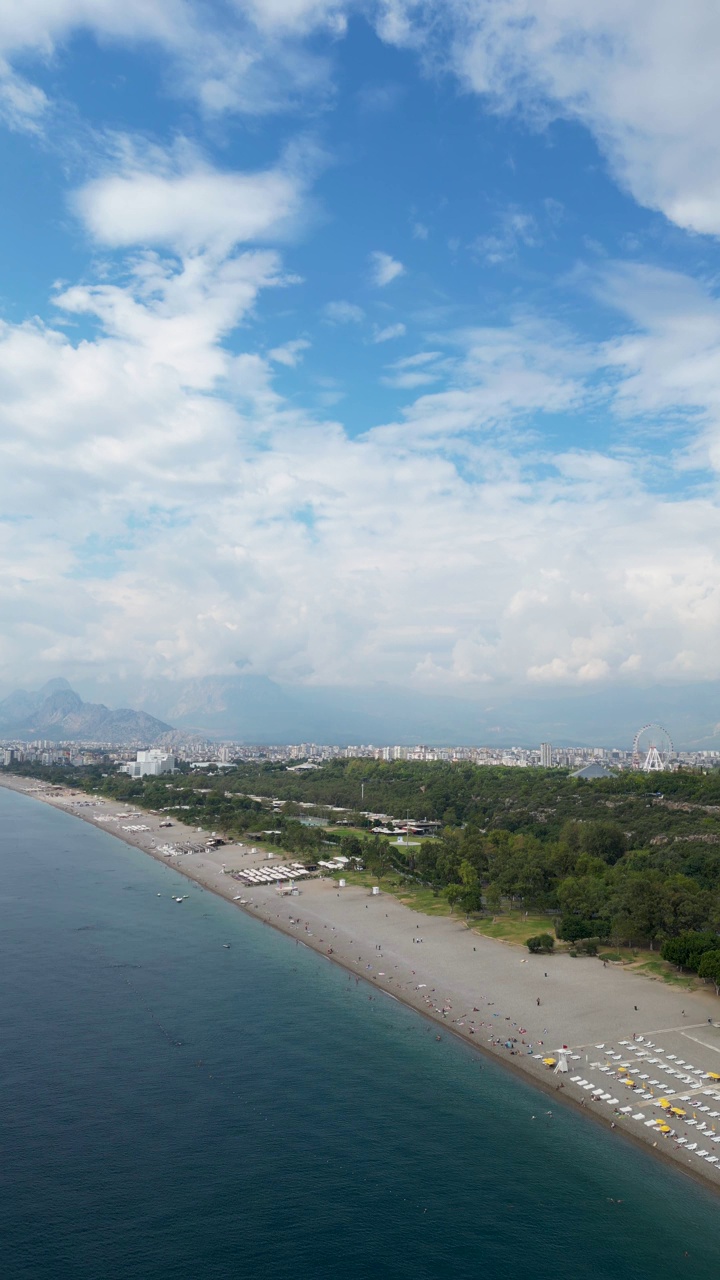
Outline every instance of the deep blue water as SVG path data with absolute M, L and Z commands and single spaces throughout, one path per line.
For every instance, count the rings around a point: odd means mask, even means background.
M 238 1277 L 314 1280 L 464 1277 L 602 1280 L 720 1277 L 720 1203 L 700 1187 L 525 1085 L 447 1037 L 440 1043 L 421 1017 L 349 978 L 343 971 L 108 835 L 29 799 L 0 790 L 0 1261 L 8 1280 L 221 1280 Z M 180 887 L 191 896 L 180 907 L 170 898 Z

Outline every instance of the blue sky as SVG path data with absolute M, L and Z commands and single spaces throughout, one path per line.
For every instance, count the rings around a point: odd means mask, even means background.
M 671 0 L 445 0 L 127 0 L 0 0 L 0 144 L 4 176 L 0 198 L 0 406 L 3 460 L 0 680 L 8 687 L 64 674 L 82 684 L 195 678 L 238 671 L 305 687 L 389 685 L 475 700 L 662 686 L 714 687 L 720 675 L 717 471 L 720 464 L 719 144 L 716 137 L 720 10 L 703 0 L 683 14 Z

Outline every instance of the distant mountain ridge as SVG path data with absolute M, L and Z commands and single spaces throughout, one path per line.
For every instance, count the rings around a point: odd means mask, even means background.
M 172 729 L 170 725 L 145 712 L 124 708 L 113 711 L 103 704 L 84 702 L 65 679 L 59 678 L 50 681 L 36 692 L 20 690 L 14 692 L 0 702 L 0 736 L 28 740 L 38 737 L 52 741 L 75 740 L 86 742 L 108 742 L 119 746 L 137 743 L 150 745 Z
M 353 688 L 281 685 L 267 677 L 240 673 L 183 679 L 116 677 L 88 684 L 85 676 L 81 685 L 96 702 L 83 703 L 66 679 L 51 680 L 37 693 L 14 691 L 0 703 L 0 737 L 70 739 L 154 745 L 166 734 L 192 739 L 220 739 L 259 744 L 299 742 L 399 744 L 537 745 L 542 741 L 558 746 L 617 746 L 629 751 L 635 733 L 643 724 L 659 720 L 670 732 L 677 748 L 720 750 L 720 686 L 716 683 L 669 687 L 621 688 L 582 691 L 508 688 L 465 697 L 423 693 L 388 684 Z M 143 710 L 110 711 L 100 700 L 106 698 Z
M 644 724 L 659 720 L 670 732 L 676 746 L 693 749 L 720 749 L 720 686 L 716 683 L 641 688 L 619 687 L 594 690 L 536 689 L 508 686 L 502 689 L 473 690 L 470 697 L 430 694 L 387 684 L 358 687 L 329 687 L 280 684 L 267 677 L 242 673 L 183 679 L 133 679 L 94 686 L 94 697 L 110 696 L 105 690 L 195 736 L 255 743 L 301 742 L 399 744 L 538 745 L 542 740 L 557 746 L 607 746 L 631 750 L 635 732 Z

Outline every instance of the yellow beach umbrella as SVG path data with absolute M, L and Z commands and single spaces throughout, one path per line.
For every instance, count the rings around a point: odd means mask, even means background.
M 543 1059 L 544 1064 L 549 1067 L 556 1065 L 556 1059 L 548 1057 Z
M 683 1109 L 675 1107 L 671 1107 L 670 1109 L 672 1113 L 676 1116 L 681 1117 L 685 1117 L 687 1113 Z
M 628 1078 L 626 1078 L 623 1082 L 626 1086 L 635 1088 L 635 1083 L 632 1079 Z
M 667 1133 L 671 1131 L 670 1126 L 666 1124 L 661 1124 L 657 1126 L 658 1130 L 663 1133 Z
M 712 1072 L 707 1072 L 709 1073 L 706 1073 L 709 1078 L 716 1080 L 720 1080 L 720 1074 Z
M 670 1108 L 670 1104 L 669 1100 L 665 1098 L 661 1098 L 659 1101 L 659 1106 L 664 1109 Z

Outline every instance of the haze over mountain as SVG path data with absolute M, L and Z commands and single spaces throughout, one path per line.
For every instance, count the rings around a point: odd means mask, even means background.
M 614 746 L 630 748 L 635 732 L 645 723 L 658 720 L 667 725 L 676 746 L 692 749 L 717 749 L 720 744 L 720 710 L 705 686 L 574 692 L 504 690 L 503 694 L 481 699 L 428 695 L 406 688 L 380 684 L 358 688 L 284 686 L 265 677 L 238 674 L 181 681 L 164 680 L 107 682 L 83 680 L 82 686 L 97 701 L 125 701 L 189 734 L 253 743 L 318 742 L 341 744 L 468 744 L 531 745 L 547 740 L 557 745 Z
M 64 678 L 57 678 L 48 682 L 37 692 L 15 691 L 0 702 L 0 733 L 3 737 L 30 740 L 37 737 L 53 741 L 74 740 L 88 742 L 105 742 L 120 745 L 141 744 L 150 745 L 171 729 L 169 725 L 143 711 L 136 711 L 126 708 L 111 711 L 103 704 L 84 702 Z

